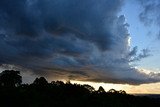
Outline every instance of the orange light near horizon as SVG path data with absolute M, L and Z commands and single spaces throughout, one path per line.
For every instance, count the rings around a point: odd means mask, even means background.
M 121 84 L 104 83 L 86 82 L 80 81 L 75 81 L 71 80 L 71 83 L 86 84 L 88 84 L 92 86 L 97 90 L 99 87 L 100 86 L 101 86 L 107 91 L 111 89 L 120 90 L 125 90 L 127 93 L 132 94 L 160 94 L 160 82 L 156 83 L 145 84 L 137 85 Z

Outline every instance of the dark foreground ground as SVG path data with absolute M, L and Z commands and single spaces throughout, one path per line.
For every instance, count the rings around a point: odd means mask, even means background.
M 160 99 L 160 94 L 133 94 L 136 96 L 147 97 L 156 99 Z
M 64 83 L 59 81 L 55 82 L 54 82 L 46 84 L 37 84 L 23 85 L 16 87 L 8 88 L 10 87 L 1 87 L 0 90 L 0 99 L 1 97 L 0 103 L 0 107 L 160 107 L 160 98 L 154 98 L 150 97 L 138 96 L 129 95 L 124 92 L 120 91 L 110 90 L 109 92 L 105 92 L 102 87 L 99 90 L 95 91 L 92 86 L 86 85 L 81 85 L 68 83 Z

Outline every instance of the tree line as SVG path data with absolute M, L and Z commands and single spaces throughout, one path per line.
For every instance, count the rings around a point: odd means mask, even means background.
M 138 97 L 131 95 L 127 94 L 124 90 L 120 90 L 118 91 L 114 89 L 110 89 L 107 93 L 101 85 L 98 90 L 96 90 L 91 86 L 87 84 L 83 85 L 70 83 L 69 81 L 65 83 L 62 81 L 53 81 L 49 83 L 44 77 L 40 77 L 35 79 L 32 84 L 22 84 L 22 76 L 20 75 L 20 71 L 10 70 L 6 70 L 0 73 L 0 107 L 15 107 L 13 106 L 20 107 L 138 107 L 146 105 L 146 107 L 150 107 L 152 106 L 157 107 L 155 106 L 160 105 L 160 99 L 153 99 L 146 97 Z

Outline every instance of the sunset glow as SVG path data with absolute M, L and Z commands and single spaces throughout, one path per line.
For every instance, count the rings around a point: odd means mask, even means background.
M 99 87 L 100 86 L 101 86 L 107 91 L 111 90 L 109 89 L 114 89 L 118 91 L 121 90 L 125 90 L 127 93 L 132 94 L 159 94 L 160 92 L 160 82 L 158 83 L 152 83 L 148 84 L 136 85 L 120 84 L 103 83 L 97 83 L 89 82 L 75 81 L 71 81 L 71 83 L 84 84 L 88 84 L 92 86 L 97 90 Z

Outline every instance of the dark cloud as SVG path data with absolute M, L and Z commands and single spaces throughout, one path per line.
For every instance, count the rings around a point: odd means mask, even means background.
M 123 4 L 123 0 L 53 0 L 15 0 L 17 1 L 9 0 L 1 0 L 0 4 L 0 63 L 1 67 L 5 68 L 9 68 L 11 66 L 15 66 L 24 71 L 29 71 L 36 75 L 41 75 L 46 76 L 51 79 L 71 79 L 85 81 L 108 82 L 119 83 L 137 84 L 160 81 L 157 79 L 153 78 L 146 74 L 140 72 L 136 69 L 130 65 L 131 58 L 139 60 L 149 55 L 147 50 L 143 50 L 142 53 L 137 55 L 137 50 L 136 46 L 132 51 L 130 48 L 130 37 L 128 30 L 129 25 L 125 21 L 125 16 L 123 15 L 118 16 L 118 12 L 120 11 Z M 7 67 L 3 65 L 8 65 Z
M 136 56 L 138 49 L 138 47 L 136 46 L 130 51 L 129 56 Z
M 128 58 L 130 62 L 137 61 L 139 61 L 144 58 L 151 56 L 150 51 L 149 49 L 143 49 L 142 48 L 141 53 L 137 54 L 138 50 L 138 47 L 137 46 L 133 48 L 128 55 Z

